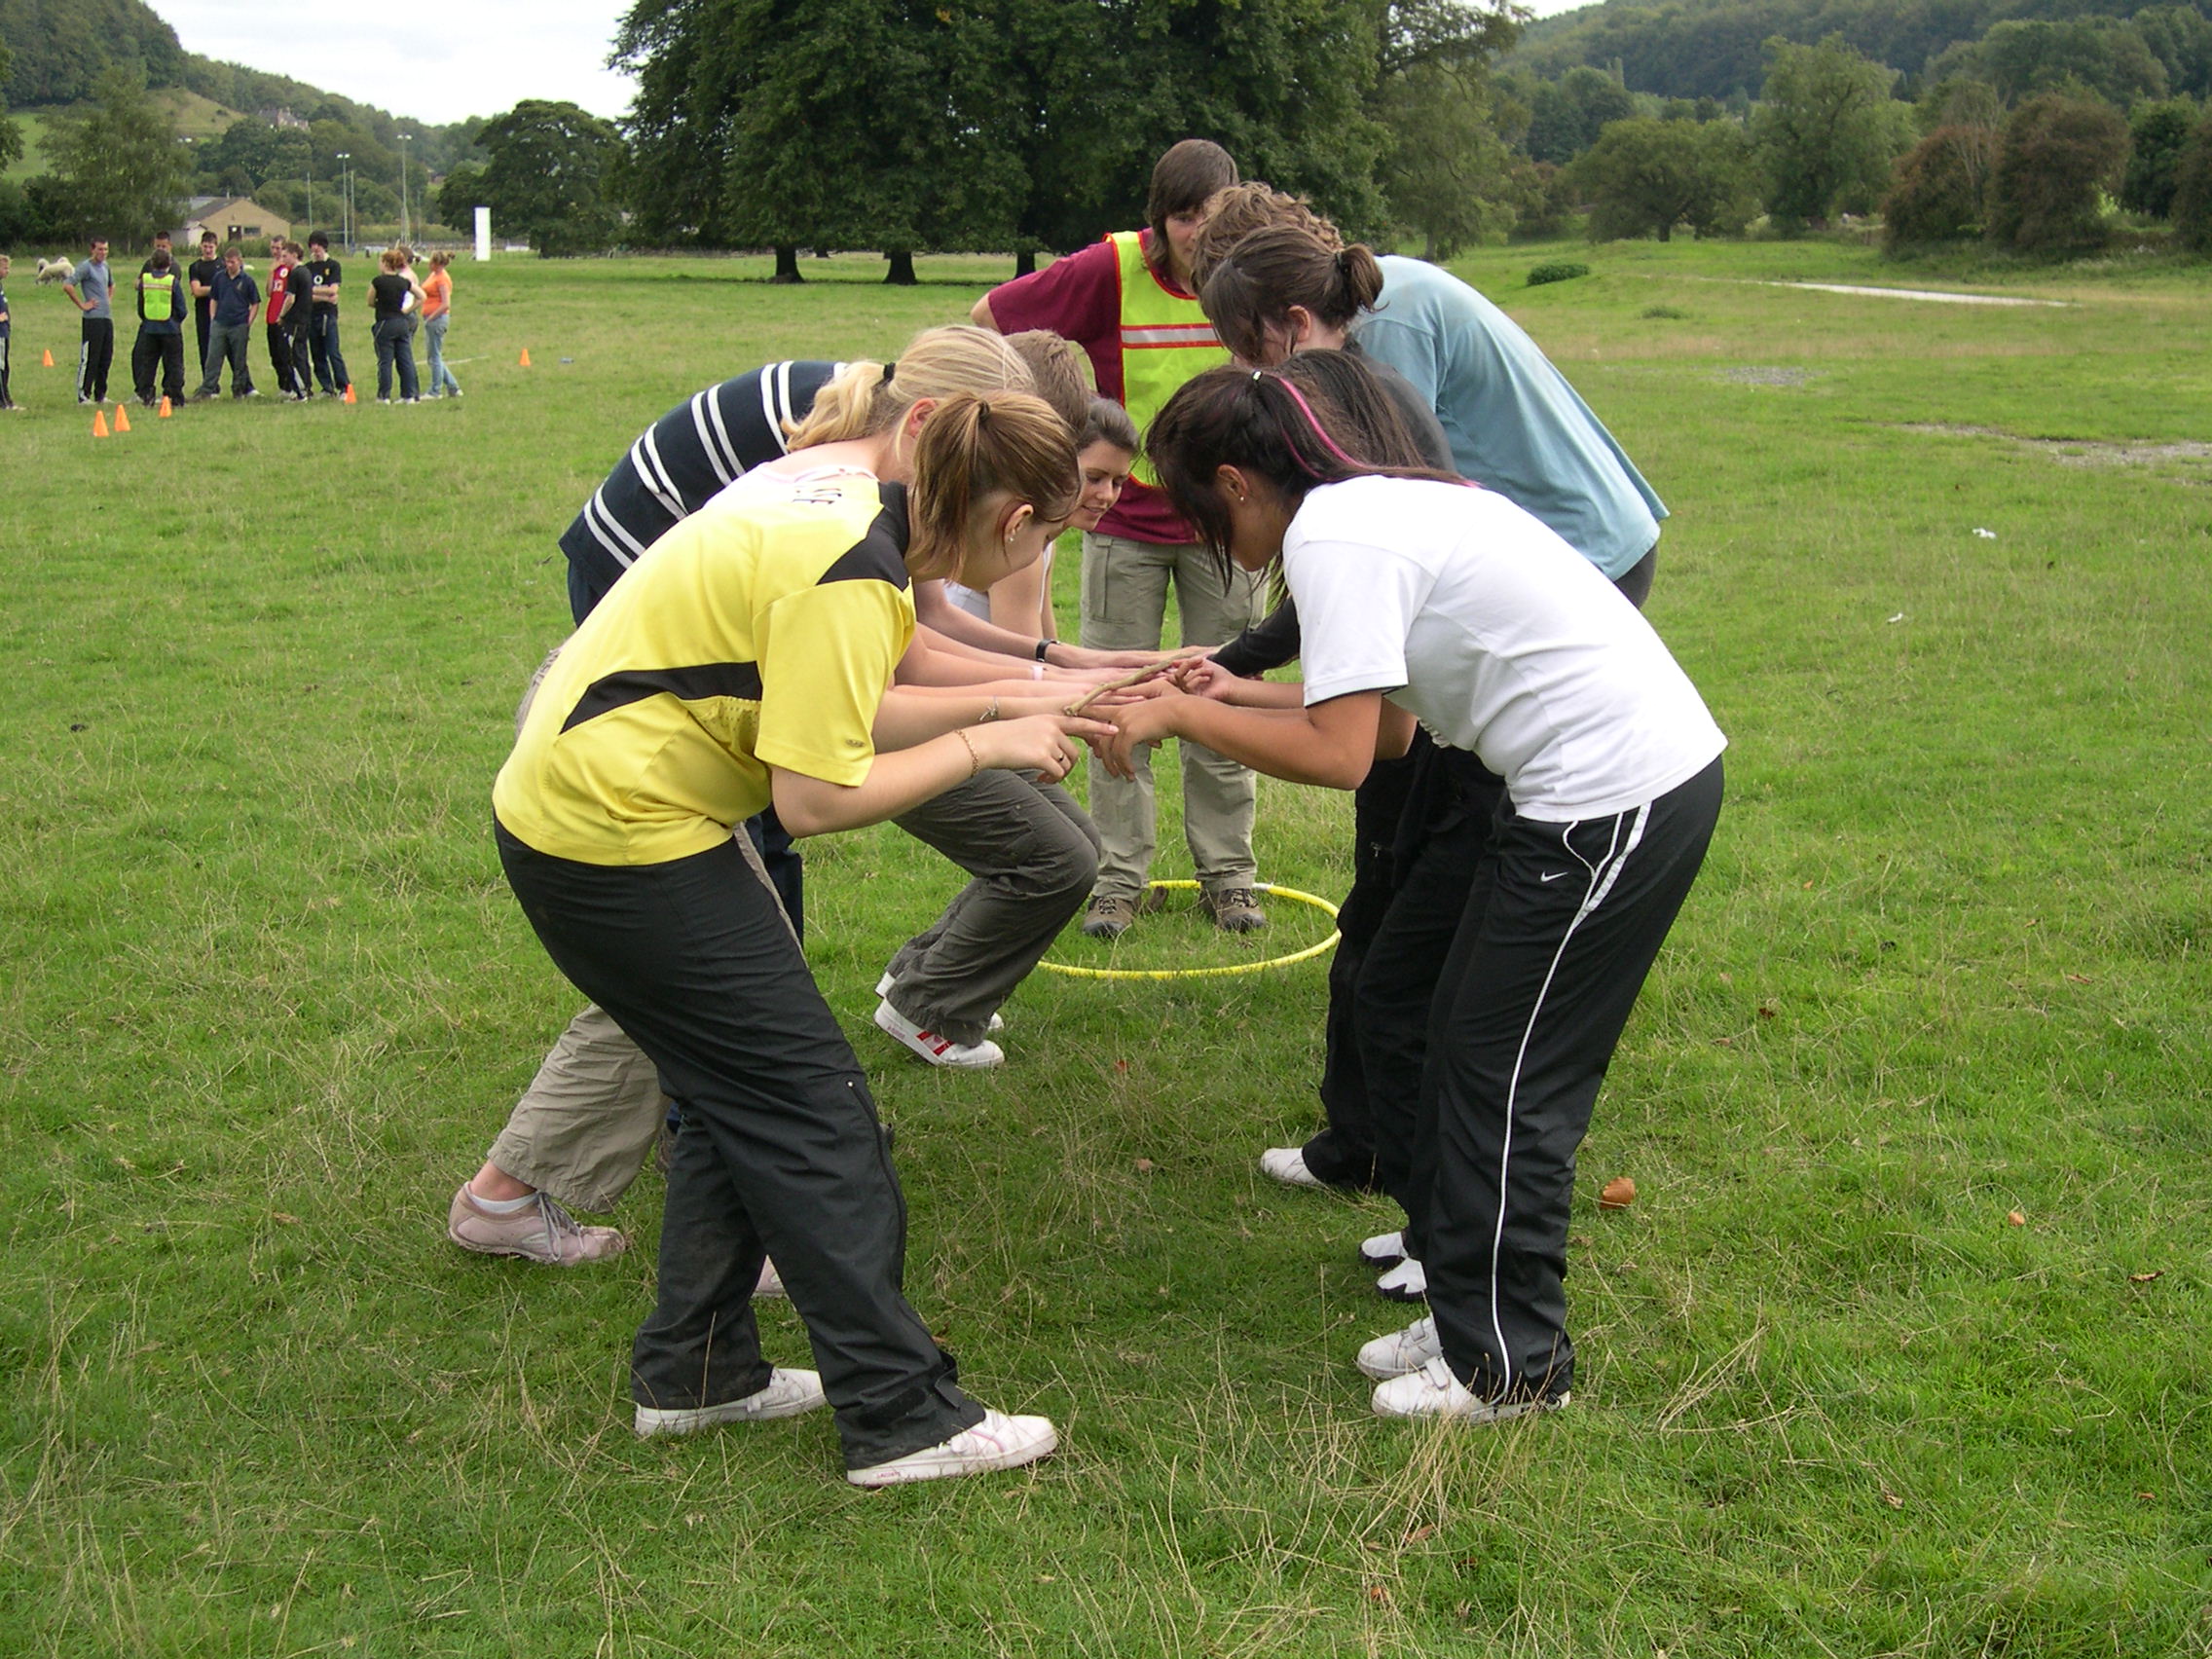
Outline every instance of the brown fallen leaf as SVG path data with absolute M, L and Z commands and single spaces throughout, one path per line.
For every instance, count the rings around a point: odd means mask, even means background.
M 2095 981 L 2087 977 L 2068 971 L 2064 976 L 2067 980 L 2081 984 L 2091 984 Z
M 1406 1545 L 1420 1542 L 1434 1535 L 1437 1529 L 1434 1525 L 1425 1524 L 1409 1532 L 1403 1541 Z
M 1637 1196 L 1636 1184 L 1632 1178 L 1622 1175 L 1608 1181 L 1602 1190 L 1599 1199 L 1601 1209 L 1614 1210 L 1627 1208 L 1634 1203 Z
M 283 1212 L 272 1212 L 273 1219 L 281 1224 L 288 1225 L 300 1225 L 299 1217 Z
M 2128 1277 L 2130 1282 L 2139 1284 L 2152 1282 L 2162 1276 L 2163 1270 L 2130 1273 Z
M 2026 1219 L 2022 1211 L 2016 1209 L 2009 1211 L 2006 1219 L 2008 1225 L 2014 1227 L 2023 1227 L 2026 1223 Z
M 1884 1488 L 1881 1493 L 1882 1499 L 1888 1506 L 1894 1509 L 1903 1509 L 1905 1499 Z
M 1137 1171 L 1143 1173 L 1152 1173 L 1157 1167 L 1154 1161 L 1145 1158 L 1135 1160 L 1134 1166 Z
M 1777 1011 L 1770 1005 L 1759 1005 L 1756 1010 L 1756 1016 L 1762 1019 L 1772 1019 L 1777 1017 Z

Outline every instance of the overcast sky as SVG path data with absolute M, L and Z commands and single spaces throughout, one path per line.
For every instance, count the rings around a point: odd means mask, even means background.
M 632 94 L 632 82 L 605 68 L 614 27 L 628 7 L 617 0 L 444 0 L 397 9 L 347 5 L 273 6 L 266 0 L 153 0 L 188 51 L 294 78 L 396 114 L 443 125 L 469 115 L 496 115 L 527 97 L 571 101 L 607 118 L 622 115 Z M 1533 0 L 1538 16 L 1568 10 L 1585 0 Z

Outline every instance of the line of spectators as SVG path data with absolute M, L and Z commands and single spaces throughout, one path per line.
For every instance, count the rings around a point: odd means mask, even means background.
M 144 407 L 185 403 L 184 320 L 190 308 L 201 378 L 188 401 L 204 402 L 220 396 L 226 367 L 234 399 L 257 397 L 249 350 L 258 313 L 279 399 L 290 402 L 349 395 L 352 386 L 339 339 L 343 266 L 331 256 L 327 233 L 313 232 L 305 244 L 276 238 L 266 292 L 234 242 L 219 251 L 216 235 L 206 232 L 191 264 L 178 260 L 167 233 L 161 233 L 133 286 L 138 331 L 130 352 L 132 393 Z M 422 400 L 413 349 L 415 334 L 427 327 L 429 358 L 428 396 L 462 395 L 443 351 L 453 300 L 448 254 L 432 253 L 428 277 L 417 276 L 412 249 L 397 244 L 381 255 L 379 273 L 370 282 L 380 404 L 392 402 L 394 378 L 402 404 Z M 75 389 L 79 405 L 106 402 L 115 350 L 114 289 L 106 238 L 96 238 L 61 287 L 82 315 Z M 19 410 L 10 391 L 11 314 L 5 289 L 11 262 L 0 254 L 0 411 Z

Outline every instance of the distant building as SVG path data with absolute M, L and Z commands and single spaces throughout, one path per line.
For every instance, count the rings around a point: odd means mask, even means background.
M 220 242 L 263 240 L 274 238 L 292 238 L 292 222 L 245 197 L 194 197 L 187 202 L 188 219 L 172 240 L 180 246 L 197 243 L 203 231 L 212 230 Z
M 273 127 L 281 129 L 309 130 L 312 125 L 309 121 L 297 115 L 287 107 L 266 107 L 255 111 L 256 118 Z

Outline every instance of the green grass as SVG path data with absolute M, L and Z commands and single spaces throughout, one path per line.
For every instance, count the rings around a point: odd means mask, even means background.
M 648 1298 L 659 1186 L 645 1176 L 621 1214 L 640 1247 L 611 1268 L 565 1274 L 460 1255 L 442 1240 L 443 1209 L 575 1001 L 533 943 L 491 857 L 486 801 L 521 682 L 567 619 L 554 536 L 633 434 L 683 392 L 772 356 L 892 351 L 915 326 L 959 315 L 1004 261 L 929 261 L 921 289 L 883 289 L 876 259 L 842 255 L 805 289 L 766 287 L 759 262 L 508 262 L 459 271 L 460 406 L 196 409 L 99 444 L 37 350 L 74 355 L 70 318 L 27 284 L 17 306 L 18 418 L 0 431 L 13 576 L 0 645 L 14 715 L 0 740 L 0 1649 L 28 1654 L 2133 1655 L 2205 1652 L 2212 1638 L 2205 1231 L 2208 880 L 2206 461 L 2173 444 L 2212 431 L 2202 282 L 2177 271 L 2024 273 L 2012 284 L 2067 309 L 1954 308 L 1759 285 L 1780 279 L 1899 281 L 1865 250 L 1807 243 L 1487 249 L 1460 267 L 1534 333 L 1637 457 L 1674 508 L 1650 612 L 1732 736 L 1730 800 L 1714 855 L 1623 1042 L 1583 1158 L 1569 1289 L 1583 1365 L 1571 1415 L 1494 1433 L 1376 1423 L 1349 1355 L 1399 1317 L 1367 1291 L 1350 1249 L 1388 1210 L 1272 1188 L 1252 1161 L 1313 1124 L 1321 969 L 1138 986 L 1036 977 L 1009 1006 L 1011 1065 L 982 1079 L 923 1073 L 865 1025 L 880 963 L 954 888 L 948 868 L 890 830 L 810 848 L 811 957 L 895 1120 L 913 1221 L 908 1288 L 983 1399 L 1059 1418 L 1067 1452 L 1039 1471 L 866 1497 L 843 1489 L 823 1420 L 645 1446 L 627 1432 L 625 1344 Z M 1333 897 L 1346 884 L 1343 800 L 1263 785 L 1263 873 Z M 1235 958 L 1180 917 L 1134 936 L 1129 960 Z M 1584 258 L 1591 277 L 1527 290 L 1530 263 Z M 764 1320 L 773 1356 L 804 1354 L 788 1309 Z M 1633 1174 L 1638 1205 L 1601 1215 L 1596 1185 Z M 1317 917 L 1278 906 L 1281 935 L 1307 940 Z

